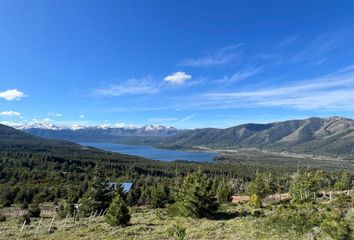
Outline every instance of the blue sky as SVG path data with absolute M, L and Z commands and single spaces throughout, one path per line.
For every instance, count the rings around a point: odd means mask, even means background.
M 174 126 L 181 128 L 216 127 L 227 127 L 248 122 L 267 122 L 314 116 L 327 116 L 338 115 L 354 119 L 354 1 L 348 1 L 209 1 L 74 1 L 70 0 L 52 1 L 29 1 L 5 0 L 0 2 L 0 122 L 21 123 L 35 121 L 44 121 L 60 124 L 120 124 L 135 125 L 156 124 Z

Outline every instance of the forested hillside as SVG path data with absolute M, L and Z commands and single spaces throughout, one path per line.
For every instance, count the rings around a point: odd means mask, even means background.
M 189 148 L 197 146 L 201 146 L 213 148 L 256 148 L 277 151 L 286 151 L 298 153 L 307 153 L 332 156 L 341 156 L 354 157 L 354 120 L 338 117 L 331 117 L 329 118 L 311 118 L 303 120 L 293 120 L 264 124 L 246 124 L 224 129 L 212 129 L 208 128 L 189 131 L 177 136 L 166 139 L 162 145 L 173 148 Z

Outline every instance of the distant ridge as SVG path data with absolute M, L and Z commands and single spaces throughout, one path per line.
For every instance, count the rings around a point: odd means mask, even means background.
M 189 131 L 177 136 L 169 138 L 164 144 L 168 147 L 179 148 L 187 148 L 199 146 L 214 148 L 257 148 L 278 151 L 286 151 L 300 153 L 304 153 L 319 154 L 335 156 L 347 156 L 354 157 L 354 120 L 342 117 L 332 116 L 334 117 L 322 118 L 314 117 L 301 120 L 292 120 L 263 124 L 246 124 L 224 129 L 218 129 L 208 128 Z
M 34 128 L 19 128 L 26 132 L 38 136 L 48 138 L 60 139 L 79 142 L 82 141 L 110 141 L 129 144 L 137 144 L 152 145 L 166 148 L 183 149 L 187 149 L 205 147 L 214 149 L 237 148 L 255 148 L 276 151 L 284 151 L 298 153 L 303 153 L 320 155 L 354 157 L 354 120 L 347 118 L 335 116 L 325 118 L 313 117 L 307 119 L 282 121 L 264 124 L 250 123 L 224 129 L 210 128 L 206 128 L 190 130 L 183 130 L 170 127 L 160 126 L 128 127 L 84 127 L 76 129 L 69 128 L 61 129 L 54 128 L 54 129 L 38 126 Z
M 15 126 L 16 128 L 28 133 L 41 137 L 53 139 L 60 139 L 64 140 L 77 142 L 94 141 L 111 141 L 120 137 L 167 137 L 174 136 L 183 132 L 187 130 L 178 129 L 173 127 L 162 126 L 158 125 L 148 125 L 140 127 L 134 126 L 121 126 L 117 127 L 109 125 L 97 126 L 89 126 L 77 125 L 62 127 L 64 126 L 57 126 L 52 124 L 48 125 L 37 124 L 35 125 L 23 125 Z

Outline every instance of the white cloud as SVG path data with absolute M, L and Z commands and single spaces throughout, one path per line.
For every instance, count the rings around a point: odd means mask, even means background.
M 179 125 L 189 120 L 193 119 L 196 115 L 197 114 L 193 114 L 188 116 L 187 116 L 181 119 L 177 122 L 174 124 Z
M 18 89 L 13 89 L 11 90 L 7 90 L 3 92 L 0 92 L 0 98 L 1 98 L 5 99 L 9 101 L 19 99 L 23 97 L 24 97 L 24 93 L 20 91 L 16 90 Z
M 164 80 L 173 84 L 182 84 L 186 81 L 190 79 L 191 79 L 192 76 L 187 74 L 184 72 L 176 72 L 172 74 L 165 77 Z
M 354 64 L 349 66 L 348 66 L 341 69 L 336 72 L 341 73 L 349 72 L 354 70 Z
M 14 111 L 4 111 L 0 113 L 0 115 L 5 116 L 20 116 L 21 114 L 21 113 Z
M 240 54 L 234 51 L 239 48 L 242 44 L 238 44 L 236 45 L 230 45 L 212 52 L 207 53 L 206 55 L 201 57 L 195 58 L 188 58 L 183 60 L 178 63 L 179 66 L 203 67 L 213 66 L 224 65 L 229 64 L 235 61 Z
M 179 119 L 177 118 L 171 117 L 168 117 L 164 118 L 151 118 L 147 120 L 150 122 L 158 122 L 156 123 L 165 122 L 171 122 L 176 121 Z
M 221 83 L 227 83 L 240 81 L 246 79 L 259 73 L 265 70 L 265 68 L 263 67 L 260 67 L 256 68 L 249 68 L 245 70 L 236 72 L 232 76 L 228 77 L 223 77 L 225 78 L 217 80 L 214 82 Z
M 325 76 L 318 78 L 305 81 L 301 81 L 295 84 L 290 84 L 287 86 L 272 87 L 270 88 L 245 91 L 210 93 L 203 95 L 208 99 L 208 103 L 217 106 L 224 108 L 235 106 L 245 106 L 249 107 L 253 105 L 256 106 L 279 106 L 290 107 L 300 109 L 354 109 L 354 73 L 341 75 L 339 74 Z
M 61 117 L 64 115 L 60 113 L 51 112 L 47 114 L 50 116 Z
M 79 118 L 81 118 L 81 119 L 85 117 L 85 115 L 80 115 Z
M 354 35 L 352 31 L 348 29 L 341 29 L 333 31 L 325 32 L 314 39 L 305 47 L 303 49 L 292 56 L 289 57 L 287 61 L 293 62 L 306 61 L 313 61 L 317 60 L 322 59 L 332 53 L 333 51 L 342 46 L 344 42 L 349 42 L 353 40 Z
M 159 87 L 155 85 L 151 79 L 152 78 L 148 78 L 138 79 L 132 78 L 121 84 L 112 84 L 106 87 L 100 88 L 95 90 L 95 94 L 97 95 L 109 97 L 113 97 L 117 96 L 135 94 L 150 94 L 155 93 L 159 91 Z

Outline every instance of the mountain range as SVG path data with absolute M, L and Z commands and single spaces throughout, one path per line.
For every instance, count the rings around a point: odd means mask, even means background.
M 298 120 L 292 120 L 263 124 L 245 124 L 229 128 L 223 129 L 208 128 L 192 130 L 167 139 L 164 144 L 168 147 L 179 148 L 189 148 L 197 146 L 207 147 L 215 149 L 222 148 L 255 148 L 276 151 L 285 151 L 299 153 L 304 153 L 335 156 L 354 156 L 354 120 L 346 118 L 338 117 L 321 118 L 313 117 L 308 119 Z
M 38 136 L 46 138 L 55 139 L 60 139 L 70 141 L 80 142 L 91 141 L 112 141 L 122 137 L 167 137 L 174 136 L 185 131 L 173 127 L 169 127 L 157 125 L 147 125 L 142 127 L 132 126 L 118 127 L 107 125 L 99 126 L 86 126 L 82 125 L 64 126 L 59 126 L 51 124 L 44 124 L 46 125 L 41 124 L 19 125 L 14 127 L 25 132 Z
M 67 140 L 72 141 L 109 141 L 132 144 L 144 144 L 167 148 L 182 149 L 191 149 L 203 147 L 214 149 L 254 148 L 275 151 L 282 151 L 322 155 L 354 157 L 354 120 L 341 117 L 333 117 L 323 118 L 313 117 L 308 119 L 296 120 L 292 120 L 262 124 L 249 123 L 223 129 L 213 128 L 206 128 L 190 130 L 182 130 L 171 127 L 159 126 L 129 127 L 98 127 L 62 128 L 53 127 L 49 128 L 41 127 L 17 127 L 24 131 L 41 137 Z

